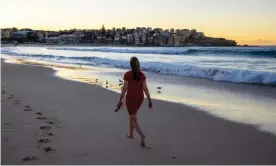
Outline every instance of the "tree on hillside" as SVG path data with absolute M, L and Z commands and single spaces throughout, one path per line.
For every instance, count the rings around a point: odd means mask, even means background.
M 101 30 L 102 37 L 105 35 L 106 31 L 105 26 L 103 24 Z
M 33 32 L 28 32 L 26 35 L 26 39 L 27 41 L 36 42 L 40 39 L 39 38 L 37 34 Z
M 12 32 L 15 32 L 19 30 L 15 27 L 13 27 L 12 30 Z

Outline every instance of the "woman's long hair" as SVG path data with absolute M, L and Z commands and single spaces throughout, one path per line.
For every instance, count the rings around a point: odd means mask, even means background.
M 138 81 L 140 81 L 141 75 L 140 64 L 138 58 L 134 57 L 132 57 L 130 61 L 130 65 L 133 73 L 133 80 Z

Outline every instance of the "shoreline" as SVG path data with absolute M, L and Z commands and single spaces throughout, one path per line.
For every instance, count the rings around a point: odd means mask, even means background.
M 269 85 L 247 84 L 241 84 L 225 82 L 219 82 L 206 79 L 186 77 L 186 78 L 171 76 L 164 76 L 152 73 L 145 73 L 148 77 L 148 86 L 152 91 L 151 95 L 153 99 L 179 104 L 184 104 L 184 105 L 207 113 L 213 116 L 234 122 L 252 125 L 262 131 L 272 133 L 276 136 L 276 122 L 273 118 L 276 114 L 273 114 L 274 110 L 272 109 L 275 105 L 273 101 L 276 99 L 276 89 Z M 120 94 L 120 86 L 118 86 L 117 81 L 119 79 L 123 76 L 123 71 L 117 68 L 114 74 L 110 70 L 114 71 L 116 69 L 101 68 L 73 65 L 47 63 L 18 59 L 9 62 L 8 58 L 7 61 L 9 63 L 47 67 L 55 70 L 55 76 L 65 80 L 85 83 L 89 85 L 95 85 L 106 90 Z M 153 90 L 158 86 L 162 86 L 165 91 L 161 90 L 160 93 Z M 185 95 L 178 95 L 179 90 L 185 91 Z M 105 84 L 107 79 L 109 83 L 108 89 Z M 171 85 L 178 87 L 179 88 L 172 88 Z M 209 94 L 206 97 L 205 93 Z M 88 75 L 82 73 L 89 73 Z M 165 80 L 171 80 L 169 81 L 163 81 Z M 199 95 L 194 95 L 195 93 Z
M 28 162 L 32 164 L 275 164 L 276 140 L 274 135 L 256 130 L 254 126 L 236 123 L 215 117 L 193 108 L 184 105 L 157 100 L 153 100 L 153 110 L 147 111 L 147 102 L 144 102 L 139 114 L 139 120 L 148 137 L 148 142 L 153 148 L 149 151 L 139 148 L 139 139 L 129 140 L 125 138 L 128 128 L 128 122 L 125 110 L 116 113 L 112 110 L 120 94 L 92 85 L 66 80 L 53 76 L 54 70 L 44 67 L 28 65 L 12 64 L 1 62 L 2 78 L 2 89 L 7 93 L 2 95 L 2 126 L 7 128 L 2 131 L 2 164 L 21 164 L 20 155 L 40 155 L 40 160 Z M 55 122 L 51 129 L 54 134 L 49 145 L 57 150 L 49 153 L 42 152 L 35 145 L 40 133 L 39 126 L 44 123 L 36 118 L 35 111 L 40 111 Z M 23 112 L 25 102 L 33 108 L 34 112 Z M 20 101 L 19 105 L 14 104 L 9 98 L 11 94 Z M 121 161 L 122 154 L 125 158 Z M 38 135 L 30 134 L 34 132 Z
M 192 72 L 185 73 L 184 70 L 184 75 L 180 74 L 176 74 L 172 71 L 167 72 L 161 72 L 158 74 L 162 75 L 179 76 L 187 78 L 194 78 L 198 79 L 209 80 L 218 82 L 227 83 L 251 85 L 261 86 L 276 87 L 275 81 L 272 76 L 270 78 L 265 72 L 261 74 L 262 70 L 258 70 L 250 69 L 248 75 L 245 69 L 236 68 L 230 69 L 226 68 L 226 69 L 218 67 L 206 67 L 206 69 L 202 68 L 198 69 L 197 66 L 192 66 L 195 70 L 199 70 L 199 75 L 197 72 L 194 76 Z M 26 45 L 18 46 L 18 48 L 14 48 L 7 45 L 3 46 L 4 51 L 5 47 L 10 47 L 12 54 L 14 53 L 12 49 L 19 49 L 30 48 L 37 49 L 35 48 L 42 49 L 47 49 L 45 50 L 40 50 L 43 54 L 37 54 L 40 56 L 44 55 L 44 51 L 45 52 L 53 51 L 55 53 L 49 55 L 53 58 L 52 56 L 59 56 L 58 51 L 62 53 L 68 51 L 76 54 L 85 55 L 85 57 L 90 56 L 97 59 L 96 61 L 97 65 L 106 65 L 105 62 L 111 69 L 113 64 L 114 67 L 113 61 L 111 64 L 103 58 L 97 54 L 106 54 L 113 53 L 117 56 L 121 54 L 125 54 L 129 56 L 130 55 L 137 56 L 144 53 L 136 52 L 124 52 L 124 48 L 122 52 L 118 51 L 112 52 L 112 49 L 115 49 L 117 47 L 111 48 L 106 48 L 99 46 L 100 47 L 91 48 L 92 50 L 91 52 L 90 49 L 85 50 L 86 46 L 78 45 L 53 45 L 53 47 L 50 45 L 34 45 Z M 71 58 L 81 58 L 79 63 L 83 66 L 90 62 L 90 61 L 78 56 L 74 57 Z M 153 67 L 153 69 L 148 67 L 144 70 L 147 71 L 149 68 L 149 72 L 154 72 L 158 73 L 158 67 L 157 69 Z M 27 52 L 26 58 L 28 59 L 32 58 L 32 53 L 30 57 Z M 125 69 L 125 66 L 116 67 L 120 69 Z M 66 58 L 67 55 L 62 54 L 61 58 Z M 274 74 L 272 69 L 266 72 Z M 15 57 L 20 55 L 20 53 L 15 53 Z M 116 59 L 109 58 L 111 59 L 106 58 L 109 60 L 115 61 Z M 94 66 L 92 62 L 92 64 L 87 64 L 87 66 Z M 12 56 L 8 51 L 7 56 Z M 71 47 L 82 47 L 80 48 L 70 48 Z M 254 75 L 254 72 L 258 72 L 258 73 Z M 64 47 L 68 47 L 69 49 L 63 48 Z M 147 56 L 151 53 L 146 53 Z M 48 61 L 46 60 L 42 58 L 42 62 L 43 60 Z M 84 50 L 80 49 L 84 47 Z M 4 56 L 6 56 L 5 51 Z M 226 75 L 223 74 L 226 73 Z

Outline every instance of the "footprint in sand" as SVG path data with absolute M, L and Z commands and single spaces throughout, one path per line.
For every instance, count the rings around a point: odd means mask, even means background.
M 54 136 L 54 134 L 53 133 L 49 131 L 46 131 L 42 133 L 42 136 L 45 137 L 50 136 Z
M 27 105 L 26 104 L 25 108 L 31 108 L 31 106 Z
M 54 122 L 52 121 L 46 121 L 46 123 L 50 124 L 54 124 Z
M 42 117 L 37 117 L 36 119 L 42 120 L 46 120 L 48 118 L 46 117 L 40 116 Z
M 14 100 L 13 103 L 17 105 L 21 103 L 20 102 L 19 100 Z
M 51 132 L 48 132 L 47 134 L 48 136 L 52 136 L 55 135 Z
M 26 105 L 24 109 L 24 111 L 33 111 L 33 109 L 28 105 Z
M 43 115 L 43 113 L 39 112 L 34 113 L 38 115 Z
M 24 162 L 29 161 L 38 160 L 40 158 L 35 156 L 34 156 L 32 157 L 26 157 L 22 158 L 23 163 Z
M 57 150 L 50 147 L 47 147 L 43 149 L 45 150 L 43 151 L 47 152 L 51 151 L 55 151 Z
M 34 111 L 30 108 L 25 108 L 24 111 Z
M 36 142 L 41 143 L 47 143 L 52 141 L 48 139 L 47 139 L 40 139 Z
M 41 126 L 40 129 L 44 130 L 48 130 L 52 128 L 49 126 Z
M 13 99 L 14 97 L 14 95 L 11 95 L 7 98 L 9 99 Z

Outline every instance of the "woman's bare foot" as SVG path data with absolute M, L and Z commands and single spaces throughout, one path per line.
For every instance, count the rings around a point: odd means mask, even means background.
M 129 134 L 126 136 L 130 139 L 134 139 L 134 138 L 133 134 Z
M 147 137 L 144 135 L 142 136 L 141 137 L 141 147 L 146 147 L 145 138 Z

